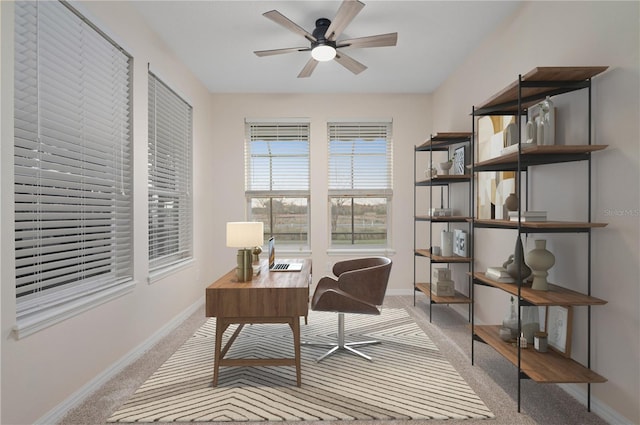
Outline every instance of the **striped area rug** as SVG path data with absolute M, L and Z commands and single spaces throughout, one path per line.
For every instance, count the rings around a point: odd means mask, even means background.
M 178 422 L 255 421 L 459 419 L 495 417 L 404 309 L 384 309 L 380 316 L 360 315 L 345 315 L 347 342 L 354 340 L 378 339 L 382 344 L 363 347 L 361 351 L 372 356 L 373 363 L 342 351 L 317 364 L 315 360 L 326 349 L 302 345 L 302 387 L 296 387 L 295 367 L 221 367 L 218 387 L 212 387 L 215 321 L 211 318 L 139 388 L 126 403 L 109 418 L 108 422 Z M 292 330 L 286 325 L 260 324 L 245 327 L 227 354 L 227 358 L 293 357 Z M 337 313 L 310 312 L 308 325 L 301 324 L 302 341 L 334 341 L 337 330 Z M 225 339 L 233 333 L 234 325 L 225 332 Z

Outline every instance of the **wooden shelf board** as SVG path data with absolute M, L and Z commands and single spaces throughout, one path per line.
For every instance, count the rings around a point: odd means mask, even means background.
M 561 305 L 583 306 L 592 305 L 602 305 L 607 304 L 607 301 L 578 292 L 553 284 L 549 284 L 549 291 L 544 291 L 534 290 L 529 287 L 521 287 L 521 298 L 532 304 L 540 306 Z M 510 283 L 498 282 L 489 278 L 482 272 L 474 272 L 473 276 L 475 280 L 480 281 L 487 285 L 498 288 L 513 295 L 518 295 L 518 285 L 514 283 Z
M 576 155 L 589 154 L 589 153 L 606 149 L 609 145 L 537 145 L 524 148 L 520 156 L 521 161 L 521 165 L 539 165 L 545 163 L 546 158 L 552 158 L 553 160 L 549 159 L 548 163 L 560 162 L 563 156 L 567 157 Z M 513 152 L 473 164 L 474 168 L 486 171 L 490 171 L 494 167 L 501 170 L 508 169 L 517 169 L 518 157 L 518 152 Z
M 471 138 L 471 132 L 443 132 L 441 133 L 437 133 L 431 136 L 431 138 L 427 140 L 422 144 L 416 147 L 416 151 L 427 151 L 433 148 L 440 147 L 445 147 L 449 145 L 454 144 L 460 143 L 469 142 Z
M 607 223 L 585 222 L 555 221 L 543 221 L 539 222 L 533 221 L 521 222 L 521 228 L 526 229 L 538 229 L 561 230 L 584 229 L 599 228 L 607 226 Z M 503 228 L 512 228 L 514 229 L 518 227 L 518 222 L 509 220 L 499 219 L 475 219 L 473 224 L 480 226 Z
M 570 358 L 566 358 L 550 350 L 545 353 L 539 353 L 531 347 L 521 350 L 521 370 L 533 380 L 539 383 L 602 383 L 608 380 L 605 378 Z M 502 341 L 499 336 L 499 325 L 489 325 L 487 326 L 474 326 L 474 333 L 508 360 L 517 367 L 518 363 L 518 349 L 509 342 Z
M 472 259 L 468 257 L 455 256 L 449 257 L 440 256 L 431 254 L 430 249 L 416 249 L 414 254 L 421 256 L 429 258 L 434 262 L 445 263 L 469 263 Z
M 472 179 L 470 174 L 450 174 L 448 175 L 439 175 L 429 179 L 418 181 L 416 183 L 417 186 L 427 186 L 442 185 L 451 183 L 468 182 Z
M 455 296 L 441 296 L 433 295 L 430 290 L 430 283 L 417 283 L 416 288 L 418 289 L 429 297 L 433 303 L 442 304 L 471 304 L 471 299 L 465 295 L 455 290 Z
M 590 66 L 586 67 L 537 67 L 522 76 L 522 82 L 551 82 L 558 83 L 562 82 L 571 83 L 585 81 L 605 71 L 609 67 L 605 66 Z M 519 82 L 515 81 L 498 93 L 475 108 L 480 111 L 489 108 L 498 107 L 505 105 L 501 110 L 517 112 L 518 89 Z M 527 108 L 532 105 L 537 103 L 548 95 L 567 92 L 572 90 L 560 90 L 555 83 L 547 86 L 537 87 L 521 87 L 521 98 L 529 100 L 521 104 L 522 108 Z M 516 105 L 512 104 L 516 101 Z
M 423 215 L 419 215 L 414 217 L 418 221 L 422 221 L 445 222 L 468 222 L 471 218 L 467 216 L 435 216 Z

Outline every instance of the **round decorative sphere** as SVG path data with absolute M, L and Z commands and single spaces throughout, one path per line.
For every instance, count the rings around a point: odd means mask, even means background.
M 518 199 L 515 193 L 510 193 L 510 195 L 505 199 L 504 204 L 508 211 L 517 211 L 518 209 Z

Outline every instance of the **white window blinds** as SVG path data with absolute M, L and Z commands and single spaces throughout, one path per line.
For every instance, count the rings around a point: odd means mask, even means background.
M 148 141 L 148 156 L 149 250 L 150 270 L 155 271 L 191 258 L 193 249 L 192 208 L 192 107 L 153 74 L 149 72 L 148 85 L 149 98 Z
M 268 191 L 271 196 L 308 196 L 309 192 L 309 122 L 282 122 L 278 123 L 258 122 L 247 122 L 247 141 L 245 145 L 245 186 L 247 195 L 261 195 Z
M 341 122 L 329 122 L 328 127 L 329 149 L 329 196 L 353 196 L 382 195 L 388 196 L 392 194 L 392 162 L 391 122 L 363 122 L 359 123 Z
M 132 278 L 131 103 L 130 57 L 66 4 L 56 2 L 15 2 L 15 131 L 14 154 L 15 196 L 15 236 L 17 331 L 28 333 L 54 317 L 59 319 L 122 290 Z

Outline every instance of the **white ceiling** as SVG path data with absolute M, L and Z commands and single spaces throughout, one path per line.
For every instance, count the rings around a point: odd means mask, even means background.
M 275 9 L 309 32 L 313 31 L 315 20 L 323 16 L 332 20 L 342 1 L 271 1 L 219 0 L 211 1 L 133 1 L 138 11 L 169 47 L 213 93 L 431 93 L 447 78 L 499 23 L 514 13 L 521 1 L 436 1 L 362 0 L 366 5 L 337 40 L 395 32 L 399 33 L 396 47 L 350 49 L 345 52 L 369 68 L 356 76 L 335 61 L 319 63 L 311 77 L 299 79 L 298 74 L 309 58 L 309 52 L 299 52 L 259 58 L 252 51 L 296 47 L 308 47 L 309 43 L 301 37 L 261 15 Z

